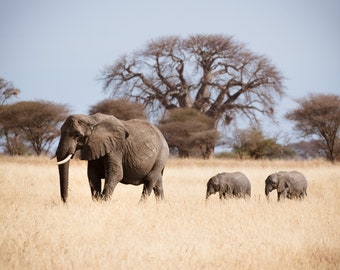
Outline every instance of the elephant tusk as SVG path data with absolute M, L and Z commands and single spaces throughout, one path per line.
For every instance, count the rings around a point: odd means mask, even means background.
M 57 165 L 59 165 L 63 164 L 67 162 L 71 159 L 72 155 L 73 154 L 69 154 L 65 159 L 58 162 L 57 161 Z

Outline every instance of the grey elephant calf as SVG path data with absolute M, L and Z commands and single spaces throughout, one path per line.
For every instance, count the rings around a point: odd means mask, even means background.
M 265 181 L 265 194 L 268 199 L 269 195 L 272 190 L 277 189 L 278 200 L 287 198 L 292 199 L 296 198 L 301 199 L 307 196 L 307 181 L 304 175 L 297 171 L 280 171 L 280 172 L 272 174 L 267 177 Z
M 251 196 L 251 185 L 249 180 L 244 174 L 240 172 L 235 172 L 231 173 L 223 172 L 225 173 L 220 173 L 210 178 L 207 183 L 206 200 L 211 195 L 219 192 L 220 199 L 228 197 L 244 197 Z

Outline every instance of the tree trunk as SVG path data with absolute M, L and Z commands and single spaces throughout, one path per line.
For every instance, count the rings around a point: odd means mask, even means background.
M 177 150 L 179 151 L 178 154 L 180 158 L 189 158 L 190 154 L 189 156 L 189 151 L 180 149 Z
M 210 144 L 203 144 L 205 145 L 201 145 L 201 153 L 203 158 L 205 159 L 209 159 L 213 157 L 214 151 L 214 145 Z

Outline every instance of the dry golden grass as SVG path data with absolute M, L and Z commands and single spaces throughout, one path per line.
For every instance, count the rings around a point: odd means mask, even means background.
M 12 158 L 0 157 L 0 269 L 207 269 L 340 269 L 340 167 L 323 161 L 268 161 L 202 160 L 170 160 L 164 174 L 165 202 L 156 203 L 153 194 L 146 203 L 137 204 L 143 187 L 118 185 L 110 202 L 102 203 L 92 202 L 86 176 L 86 162 L 72 161 L 70 168 L 70 194 L 68 204 L 64 205 L 60 202 L 58 172 L 54 161 L 42 158 Z M 271 193 L 271 200 L 267 202 L 264 195 L 264 181 L 267 175 L 278 170 L 288 170 L 295 169 L 304 173 L 309 181 L 308 198 L 302 201 L 286 201 L 277 204 L 276 194 Z M 205 198 L 206 183 L 211 176 L 224 171 L 242 171 L 248 176 L 252 184 L 252 196 L 249 200 L 237 199 L 220 202 L 217 194 L 206 203 Z

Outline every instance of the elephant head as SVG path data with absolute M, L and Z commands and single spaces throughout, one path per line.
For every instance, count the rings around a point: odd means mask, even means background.
M 121 151 L 124 145 L 124 142 L 129 135 L 124 125 L 116 118 L 112 116 L 101 114 L 96 114 L 91 116 L 81 115 L 73 115 L 68 117 L 61 128 L 61 137 L 56 151 L 57 163 L 59 167 L 60 187 L 61 197 L 64 202 L 66 202 L 68 191 L 68 177 L 69 161 L 79 149 L 80 153 L 80 158 L 83 160 L 93 160 L 98 159 L 113 151 Z
M 215 177 L 210 178 L 207 184 L 206 199 L 208 199 L 210 195 L 216 194 L 215 193 L 220 191 L 220 182 L 217 176 L 213 176 Z
M 279 180 L 278 175 L 276 174 L 270 174 L 265 181 L 265 194 L 268 198 L 270 192 L 273 190 L 278 188 Z
M 265 194 L 269 199 L 269 194 L 272 190 L 277 189 L 278 199 L 280 202 L 280 198 L 284 198 L 289 197 L 289 191 L 291 184 L 291 183 L 285 173 L 281 172 L 277 173 L 276 173 L 269 175 L 265 181 Z

